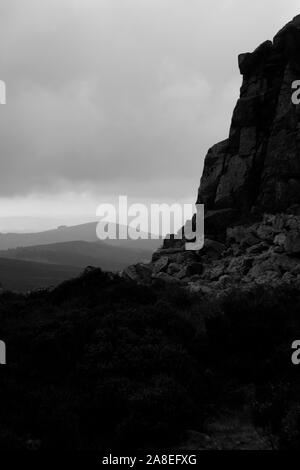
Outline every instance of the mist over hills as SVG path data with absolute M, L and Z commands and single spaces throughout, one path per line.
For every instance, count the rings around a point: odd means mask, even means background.
M 0 250 L 4 250 L 13 248 L 47 244 L 74 241 L 85 241 L 90 242 L 99 241 L 96 230 L 99 222 L 90 222 L 88 223 L 71 226 L 62 225 L 55 229 L 38 232 L 20 233 L 0 233 Z M 151 239 L 151 235 L 141 232 L 145 239 L 133 240 L 129 239 L 123 240 L 105 240 L 105 243 L 112 245 L 144 249 L 145 250 L 152 251 L 158 247 L 161 241 L 155 239 Z M 116 232 L 119 233 L 119 226 L 116 224 Z M 106 222 L 101 225 L 105 226 Z
M 74 241 L 82 240 L 83 241 L 97 241 L 96 228 L 98 222 L 94 222 L 90 223 L 70 227 L 62 226 L 56 229 L 33 233 L 0 233 L 0 250 L 15 249 L 13 248 L 56 243 Z

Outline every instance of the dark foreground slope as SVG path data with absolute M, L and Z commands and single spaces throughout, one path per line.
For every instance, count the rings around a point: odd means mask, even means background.
M 275 290 L 263 288 L 246 293 L 233 292 L 218 301 L 208 301 L 179 289 L 170 289 L 165 285 L 142 286 L 97 270 L 88 270 L 79 278 L 66 282 L 50 292 L 41 292 L 25 296 L 6 293 L 0 296 L 0 338 L 7 342 L 7 366 L 0 366 L 1 394 L 0 449 L 30 448 L 101 449 L 115 447 L 155 449 L 185 444 L 190 447 L 189 436 L 193 436 L 193 448 L 266 448 L 272 445 L 288 448 L 300 445 L 300 394 L 300 373 L 291 363 L 290 343 L 300 335 L 300 292 L 287 287 Z M 248 419 L 252 437 L 245 445 L 242 434 L 234 441 L 227 436 L 228 416 L 238 422 Z

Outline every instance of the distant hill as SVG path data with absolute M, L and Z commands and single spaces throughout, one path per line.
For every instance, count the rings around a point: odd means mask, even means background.
M 76 226 L 68 227 L 63 226 L 54 230 L 49 230 L 36 233 L 0 233 L 0 250 L 4 250 L 37 245 L 45 245 L 55 243 L 74 241 L 82 240 L 83 241 L 97 241 L 96 230 L 97 222 L 89 223 Z
M 6 288 L 20 291 L 24 291 L 40 287 L 46 287 L 57 284 L 77 274 L 87 266 L 99 267 L 104 270 L 111 271 L 123 270 L 126 266 L 142 262 L 147 262 L 151 260 L 152 253 L 162 244 L 161 240 L 142 239 L 138 240 L 118 240 L 100 241 L 96 235 L 97 222 L 68 227 L 63 226 L 56 229 L 37 233 L 14 233 L 0 234 L 0 282 Z
M 73 266 L 54 265 L 18 260 L 0 258 L 0 282 L 2 287 L 7 290 L 11 290 L 21 292 L 26 292 L 38 288 L 44 288 L 57 285 L 63 281 L 77 276 L 82 270 L 82 268 Z
M 94 242 L 80 241 L 70 241 L 72 242 L 53 243 L 53 244 L 24 247 L 0 251 L 0 257 L 3 258 L 15 259 L 45 263 L 74 266 L 83 268 L 89 265 L 100 267 L 104 270 L 113 271 L 117 271 L 123 269 L 130 264 L 149 261 L 152 254 L 148 251 L 107 245 L 103 242 L 99 241 Z
M 20 247 L 24 247 L 40 245 L 47 245 L 51 244 L 75 241 L 96 242 L 98 241 L 96 230 L 98 222 L 92 222 L 84 224 L 67 227 L 68 226 L 62 226 L 56 229 L 35 233 L 0 233 L 0 250 L 6 250 Z M 148 236 L 148 239 L 130 240 L 109 240 L 102 242 L 114 246 L 135 249 L 151 252 L 155 251 L 161 244 L 161 240 L 154 240 L 150 239 L 150 235 L 144 234 Z

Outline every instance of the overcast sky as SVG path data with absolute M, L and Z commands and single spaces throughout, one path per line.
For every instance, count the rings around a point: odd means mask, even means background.
M 232 113 L 241 82 L 236 57 L 241 52 L 251 51 L 266 39 L 271 39 L 282 26 L 300 11 L 297 0 L 135 0 L 0 0 L 0 78 L 7 83 L 7 105 L 0 105 L 0 217 L 11 215 L 35 215 L 52 216 L 67 215 L 94 216 L 98 204 L 112 201 L 120 194 L 128 195 L 133 201 L 178 201 L 195 200 L 205 155 L 209 147 L 227 137 Z

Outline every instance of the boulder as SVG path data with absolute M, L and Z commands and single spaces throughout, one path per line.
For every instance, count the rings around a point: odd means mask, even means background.
M 170 284 L 174 284 L 174 285 L 179 283 L 179 280 L 172 276 L 164 272 L 159 272 L 158 274 L 154 275 L 152 275 L 152 279 L 161 281 L 164 283 Z
M 235 281 L 230 275 L 224 275 L 223 276 L 222 275 L 216 284 L 216 286 L 215 284 L 216 289 L 224 289 L 230 287 L 236 283 L 236 279 Z
M 299 256 L 300 254 L 300 232 L 296 231 L 297 230 L 293 230 L 287 234 L 286 239 L 284 245 L 285 250 L 288 254 L 293 255 Z
M 152 272 L 150 266 L 145 264 L 138 264 L 127 267 L 122 274 L 125 278 L 129 279 L 138 283 L 149 283 L 151 279 Z
M 229 227 L 227 228 L 226 235 L 226 239 L 228 243 L 235 243 L 240 244 L 246 234 L 246 229 L 245 227 L 240 225 L 241 226 Z
M 207 255 L 211 257 L 217 257 L 217 258 L 226 250 L 226 246 L 224 244 L 217 241 L 206 238 L 205 241 L 203 249 L 202 248 L 201 253 Z
M 205 273 L 205 277 L 209 279 L 210 281 L 214 281 L 217 280 L 224 274 L 225 268 L 224 264 L 217 264 L 207 268 Z
M 196 294 L 201 294 L 205 296 L 209 296 L 213 294 L 214 293 L 214 289 L 213 288 L 208 286 L 202 285 L 198 282 L 189 282 L 188 284 L 188 288 L 190 292 Z
M 284 247 L 286 242 L 286 239 L 287 237 L 285 233 L 281 233 L 277 235 L 276 235 L 273 241 L 274 244 L 278 246 Z
M 295 278 L 292 273 L 288 272 L 286 272 L 282 277 L 282 282 L 290 284 L 290 283 L 294 282 Z
M 257 229 L 256 233 L 259 239 L 272 243 L 274 239 L 274 237 L 276 233 L 275 229 L 271 226 L 265 224 L 261 224 Z
M 269 257 L 265 259 L 263 259 L 263 258 L 255 260 L 253 264 L 253 266 L 247 275 L 256 280 L 265 276 L 266 273 L 269 272 L 276 273 L 278 278 L 281 274 L 280 264 L 278 263 L 278 259 L 274 257 Z
M 232 258 L 226 270 L 226 273 L 236 277 L 240 278 L 247 274 L 250 269 L 251 269 L 253 262 L 253 258 L 251 257 L 241 256 L 237 258 Z
M 256 244 L 252 246 L 247 249 L 247 254 L 252 255 L 263 253 L 265 251 L 269 249 L 269 244 L 265 242 L 261 242 L 261 243 Z
M 167 256 L 163 256 L 156 261 L 155 262 L 152 267 L 152 271 L 155 275 L 156 274 L 167 269 L 169 263 L 169 259 Z
M 281 278 L 278 272 L 276 271 L 265 271 L 261 273 L 254 278 L 256 284 L 277 284 L 280 282 L 281 284 Z
M 260 244 L 260 239 L 252 233 L 250 232 L 249 232 L 242 238 L 241 243 L 242 247 L 246 248 L 249 247 Z
M 163 248 L 156 250 L 152 256 L 152 261 L 153 263 L 160 259 L 162 257 L 166 256 L 170 259 L 174 258 L 175 259 L 176 259 L 179 253 L 185 253 L 185 249 L 183 245 L 181 248 L 167 248 L 165 249 Z
M 186 271 L 186 276 L 189 277 L 196 275 L 198 275 L 202 274 L 203 270 L 203 266 L 201 262 L 200 264 L 199 262 L 197 263 L 192 263 L 188 265 L 187 264 Z
M 179 265 L 181 264 L 175 263 L 170 263 L 168 267 L 167 272 L 168 274 L 172 275 L 179 272 L 181 269 L 183 267 Z

